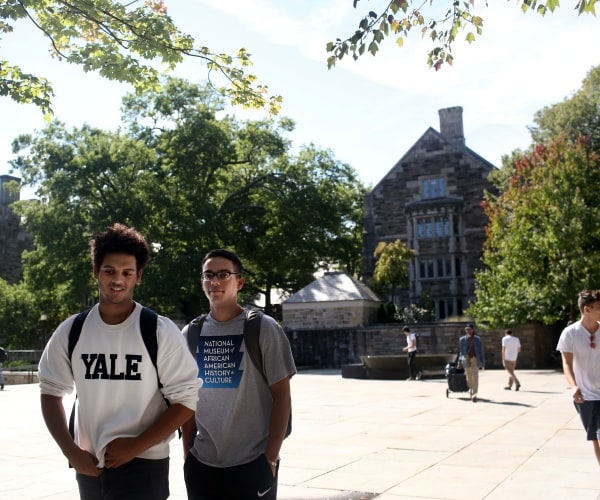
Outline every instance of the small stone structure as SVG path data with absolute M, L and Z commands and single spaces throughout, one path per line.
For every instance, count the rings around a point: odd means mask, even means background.
M 375 322 L 380 301 L 376 294 L 365 285 L 344 272 L 327 272 L 320 277 L 284 301 L 282 305 L 283 322 L 286 328 L 296 330 L 332 329 L 349 328 L 368 325 Z

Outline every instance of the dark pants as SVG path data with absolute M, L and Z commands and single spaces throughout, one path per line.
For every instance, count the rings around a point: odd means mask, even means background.
M 251 462 L 237 466 L 221 468 L 209 466 L 200 462 L 189 453 L 184 465 L 184 474 L 187 492 L 189 500 L 249 500 L 253 499 L 270 500 L 275 500 L 277 496 L 277 472 L 274 478 L 270 465 L 263 454 Z
M 76 478 L 78 483 L 81 500 L 166 500 L 169 496 L 169 458 L 154 460 L 135 458 L 135 459 L 117 468 L 105 468 L 99 477 L 89 476 L 77 473 Z
M 409 374 L 410 378 L 416 378 L 419 373 L 419 370 L 416 364 L 415 358 L 416 358 L 417 351 L 411 351 L 413 352 L 408 352 L 408 362 Z

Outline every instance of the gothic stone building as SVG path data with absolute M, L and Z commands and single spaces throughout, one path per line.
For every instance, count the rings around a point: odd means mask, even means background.
M 372 277 L 375 263 L 374 251 L 379 242 L 392 242 L 399 239 L 416 252 L 415 256 L 409 264 L 409 288 L 396 291 L 398 305 L 416 304 L 427 295 L 434 303 L 436 319 L 441 320 L 454 316 L 460 316 L 474 298 L 474 271 L 481 267 L 481 258 L 487 220 L 481 206 L 485 190 L 496 192 L 487 176 L 495 167 L 465 145 L 461 106 L 439 110 L 440 133 L 430 127 L 388 173 L 364 198 L 363 279 L 367 284 Z
M 9 175 L 0 175 L 0 277 L 10 283 L 14 283 L 19 279 L 21 272 L 21 255 L 24 250 L 31 247 L 31 243 L 30 239 L 19 224 L 19 217 L 8 207 L 14 202 L 20 200 L 20 192 L 11 192 L 8 188 L 8 182 L 15 182 L 20 185 L 20 179 Z

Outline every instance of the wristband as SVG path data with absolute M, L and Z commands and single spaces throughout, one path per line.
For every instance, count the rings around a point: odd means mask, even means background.
M 265 454 L 265 457 L 270 465 L 273 467 L 277 467 L 278 463 L 280 459 L 280 457 L 279 457 L 274 461 L 269 460 Z

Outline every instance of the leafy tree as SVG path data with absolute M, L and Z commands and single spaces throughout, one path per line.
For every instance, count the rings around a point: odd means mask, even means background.
M 391 302 L 393 302 L 395 288 L 401 285 L 408 286 L 408 263 L 415 253 L 413 249 L 409 249 L 400 239 L 390 243 L 380 242 L 376 248 L 374 254 L 377 259 L 374 270 L 372 284 L 375 288 L 382 289 L 385 287 L 391 287 Z
M 445 2 L 445 7 L 440 11 L 439 3 L 430 1 L 390 0 L 380 12 L 370 11 L 361 19 L 357 28 L 352 35 L 327 43 L 326 49 L 331 55 L 327 58 L 328 68 L 334 67 L 337 61 L 351 55 L 355 60 L 367 52 L 375 56 L 380 45 L 386 38 L 393 37 L 398 46 L 402 47 L 409 34 L 417 32 L 424 38 L 430 38 L 433 45 L 427 56 L 428 65 L 438 70 L 446 63 L 451 65 L 453 60 L 451 49 L 460 33 L 466 31 L 465 40 L 469 43 L 475 42 L 477 36 L 482 35 L 484 19 L 474 13 L 475 0 L 463 1 L 453 0 Z M 525 12 L 532 10 L 543 16 L 549 12 L 553 12 L 559 5 L 558 0 L 539 1 L 535 0 L 518 0 L 514 2 Z M 588 13 L 595 14 L 595 6 L 598 0 L 577 0 L 575 7 L 579 13 Z M 357 7 L 359 0 L 353 0 L 353 7 Z
M 596 215 L 600 207 L 596 189 L 600 180 L 600 155 L 591 149 L 589 140 L 581 138 L 573 142 L 562 137 L 546 145 L 539 145 L 531 152 L 515 160 L 514 173 L 506 190 L 497 198 L 491 198 L 483 205 L 489 221 L 483 259 L 486 268 L 476 274 L 476 301 L 466 313 L 493 327 L 531 322 L 552 324 L 560 320 L 576 319 L 578 312 L 576 301 L 577 293 L 600 280 L 600 223 Z
M 27 349 L 44 347 L 41 342 L 43 325 L 39 321 L 40 316 L 36 296 L 26 288 L 23 283 L 9 285 L 5 280 L 0 278 L 0 330 L 2 334 L 5 349 Z
M 582 87 L 572 95 L 561 102 L 544 108 L 535 114 L 535 126 L 530 127 L 530 132 L 534 143 L 547 143 L 564 134 L 571 141 L 577 140 L 581 136 L 588 138 L 591 148 L 600 153 L 600 66 L 596 66 L 589 71 L 582 83 Z
M 112 133 L 84 126 L 70 131 L 57 121 L 35 136 L 23 135 L 12 146 L 18 155 L 12 166 L 21 172 L 24 184 L 38 185 L 37 200 L 19 202 L 14 209 L 25 218 L 28 232 L 34 236 L 35 249 L 24 256 L 25 282 L 29 289 L 42 291 L 53 298 L 58 309 L 57 320 L 78 309 L 95 295 L 87 245 L 93 234 L 117 220 L 136 227 L 147 237 L 155 252 L 137 293 L 139 299 L 165 313 L 182 313 L 187 319 L 199 313 L 205 304 L 198 277 L 202 256 L 212 248 L 227 246 L 239 252 L 248 267 L 248 295 L 276 288 L 292 292 L 310 280 L 318 262 L 355 261 L 360 254 L 360 206 L 364 190 L 351 167 L 338 163 L 331 154 L 309 147 L 296 156 L 289 155 L 289 143 L 282 134 L 294 126 L 289 119 L 241 122 L 229 117 L 215 118 L 223 105 L 213 90 L 176 79 L 164 82 L 163 90 L 124 98 L 124 128 Z
M 256 207 L 257 211 L 241 225 L 239 221 L 231 220 L 230 226 L 235 230 L 229 243 L 239 249 L 249 263 L 248 269 L 266 298 L 266 310 L 271 313 L 271 291 L 277 289 L 288 295 L 314 280 L 314 274 L 319 267 L 330 267 L 341 268 L 352 274 L 357 270 L 361 252 L 362 204 L 365 188 L 358 180 L 356 172 L 349 166 L 336 160 L 330 151 L 319 150 L 313 146 L 302 147 L 297 156 L 282 156 L 273 164 L 265 181 L 265 189 L 249 193 L 248 206 Z
M 185 59 L 195 59 L 206 65 L 210 74 L 220 75 L 220 90 L 236 104 L 254 107 L 268 106 L 271 112 L 278 112 L 281 100 L 279 96 L 267 97 L 268 87 L 257 84 L 255 76 L 246 72 L 250 64 L 249 54 L 242 48 L 234 55 L 213 52 L 207 47 L 197 45 L 194 39 L 177 28 L 167 13 L 166 3 L 161 0 L 133 0 L 124 4 L 116 0 L 28 0 L 4 0 L 0 6 L 0 34 L 9 34 L 18 26 L 17 22 L 31 22 L 48 40 L 52 56 L 70 63 L 79 65 L 86 71 L 96 71 L 105 78 L 133 84 L 137 92 L 158 89 L 160 70 L 170 71 Z M 18 102 L 36 104 L 47 116 L 52 113 L 51 103 L 53 94 L 52 84 L 42 76 L 26 73 L 17 65 L 6 60 L 0 60 L 0 95 L 9 97 Z

